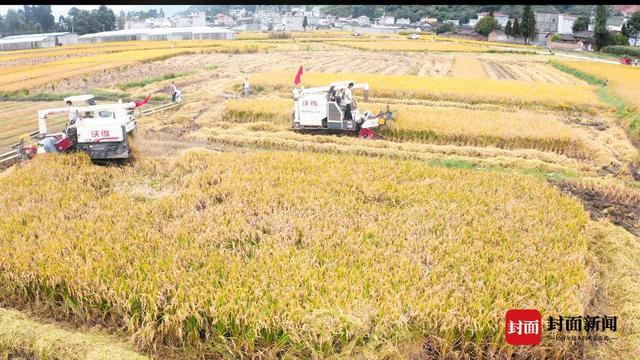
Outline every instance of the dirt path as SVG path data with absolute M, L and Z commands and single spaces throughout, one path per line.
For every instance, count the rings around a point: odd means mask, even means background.
M 632 201 L 623 201 L 615 198 L 603 192 L 583 188 L 568 182 L 550 182 L 565 193 L 580 199 L 594 220 L 605 218 L 609 219 L 615 225 L 621 226 L 636 236 L 640 236 L 640 203 L 635 203 Z

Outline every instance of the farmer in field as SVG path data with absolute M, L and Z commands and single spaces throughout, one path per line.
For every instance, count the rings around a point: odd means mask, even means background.
M 243 85 L 243 94 L 245 97 L 249 96 L 250 92 L 250 87 L 248 78 L 245 78 Z
M 69 121 L 69 125 L 74 125 L 77 120 L 78 116 L 78 112 L 77 111 L 69 110 L 69 116 L 68 114 Z M 66 103 L 67 107 L 71 108 L 73 105 L 71 101 L 66 101 Z
M 352 97 L 352 92 L 351 90 L 354 85 L 354 83 L 349 83 L 347 88 L 344 90 L 343 95 L 343 101 L 345 108 L 346 113 L 345 115 L 345 119 L 352 120 L 353 120 L 352 113 L 351 114 L 352 106 L 355 105 L 355 104 Z
M 171 88 L 172 98 L 172 102 L 176 102 L 176 98 L 178 91 L 178 90 L 177 86 L 176 86 L 174 81 L 172 81 L 170 88 Z

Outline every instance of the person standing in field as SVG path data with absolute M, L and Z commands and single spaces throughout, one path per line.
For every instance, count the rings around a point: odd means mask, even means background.
M 349 83 L 347 88 L 343 91 L 343 100 L 345 108 L 346 113 L 345 116 L 346 119 L 353 120 L 351 111 L 352 109 L 353 100 L 352 96 L 352 92 L 351 90 L 354 85 L 354 83 Z
M 249 96 L 250 91 L 250 87 L 248 78 L 245 78 L 243 85 L 243 93 L 245 97 Z
M 69 125 L 71 125 L 75 124 L 76 120 L 77 120 L 78 116 L 77 110 L 75 111 L 70 110 L 68 116 L 69 121 Z M 67 101 L 66 103 L 67 107 L 71 108 L 73 105 L 71 101 Z
M 172 98 L 172 102 L 174 102 L 176 101 L 176 97 L 178 90 L 177 86 L 176 86 L 174 81 L 173 80 L 170 87 L 171 87 Z

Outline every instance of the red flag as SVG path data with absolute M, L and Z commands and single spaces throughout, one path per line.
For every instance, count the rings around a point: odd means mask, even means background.
M 151 96 L 151 94 L 150 94 L 142 101 L 135 101 L 135 103 L 136 107 L 140 107 L 146 104 L 149 100 Z
M 301 83 L 301 77 L 303 73 L 303 68 L 301 65 L 298 71 L 294 81 L 295 85 L 297 85 Z

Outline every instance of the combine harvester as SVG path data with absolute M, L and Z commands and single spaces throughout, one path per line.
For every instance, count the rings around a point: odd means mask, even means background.
M 374 131 L 385 128 L 393 119 L 393 115 L 387 106 L 387 111 L 374 115 L 369 111 L 360 112 L 356 107 L 351 110 L 351 117 L 347 117 L 347 110 L 339 105 L 338 100 L 332 98 L 334 93 L 338 90 L 345 90 L 351 81 L 331 83 L 329 87 L 318 87 L 303 89 L 298 93 L 294 93 L 294 106 L 291 130 L 298 132 L 310 133 L 349 134 L 358 134 L 359 137 L 372 139 L 382 137 Z M 364 89 L 364 101 L 368 102 L 369 87 L 367 83 L 359 84 L 354 83 L 353 89 Z
M 0 155 L 0 166 L 4 167 L 9 166 L 17 162 L 29 159 L 38 154 L 77 151 L 86 152 L 92 160 L 128 159 L 131 155 L 129 143 L 129 138 L 137 128 L 137 123 L 134 110 L 148 103 L 150 95 L 143 101 L 137 101 L 124 103 L 120 101 L 114 104 L 96 104 L 95 100 L 93 95 L 80 95 L 65 98 L 64 102 L 72 106 L 40 110 L 38 112 L 38 131 L 29 135 L 38 142 L 30 145 L 23 141 L 12 146 L 13 150 Z M 47 120 L 50 116 L 64 114 L 69 115 L 69 120 L 63 132 L 49 132 Z M 182 100 L 179 96 L 179 101 L 147 110 L 140 114 L 149 114 L 181 105 Z M 74 106 L 80 102 L 81 106 Z

